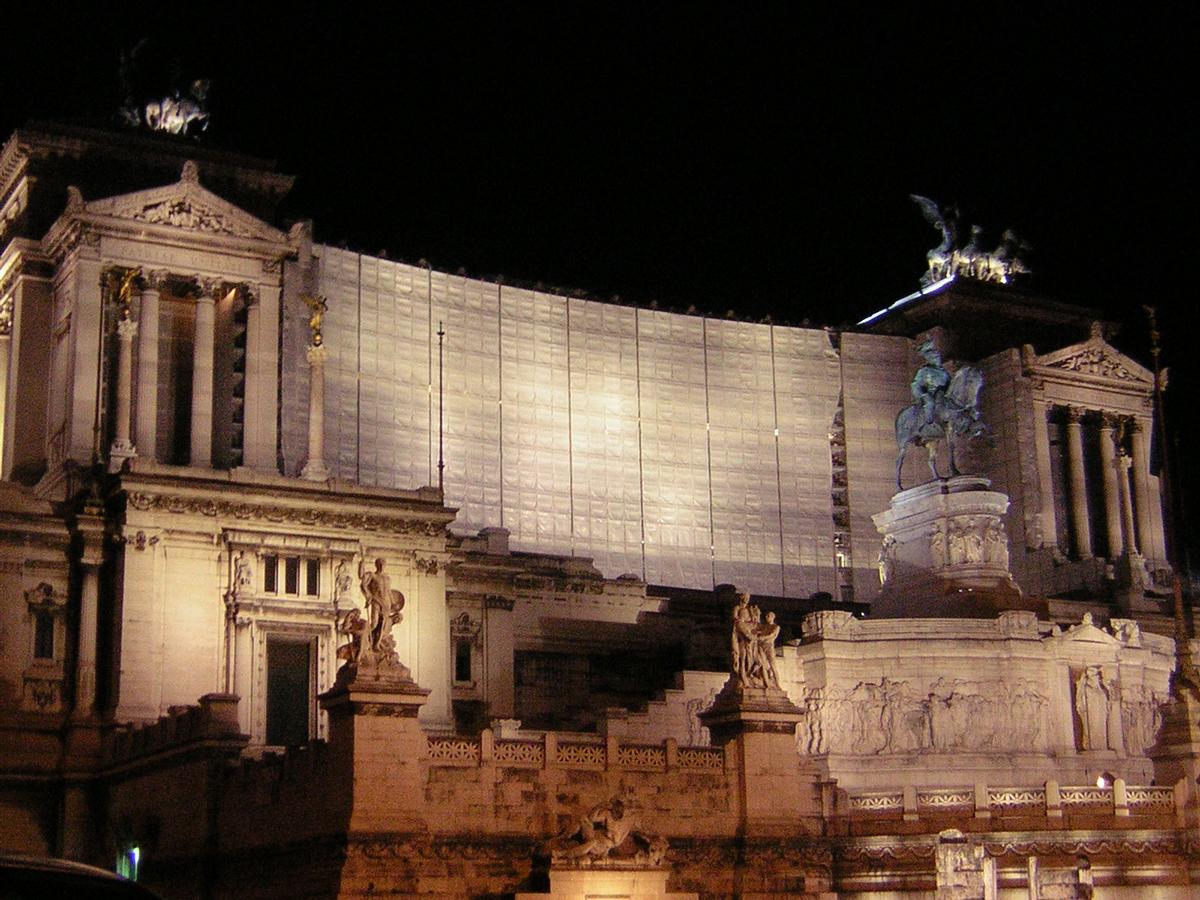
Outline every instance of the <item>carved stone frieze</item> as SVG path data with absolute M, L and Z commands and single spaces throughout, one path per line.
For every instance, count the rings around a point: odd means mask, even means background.
M 442 523 L 406 518 L 398 518 L 360 513 L 338 513 L 306 508 L 270 506 L 263 504 L 195 497 L 187 497 L 139 492 L 131 492 L 127 495 L 130 508 L 142 511 L 159 510 L 180 514 L 197 514 L 209 517 L 230 517 L 238 519 L 254 519 L 277 523 L 289 523 L 319 526 L 347 530 L 396 533 L 435 536 L 445 532 Z
M 450 630 L 452 639 L 467 639 L 476 647 L 480 646 L 481 638 L 482 622 L 473 619 L 468 611 L 464 610 L 451 619 Z
M 1108 354 L 1101 347 L 1090 347 L 1058 362 L 1054 367 L 1070 371 L 1107 378 L 1131 381 L 1138 380 L 1134 374 L 1118 359 Z
M 808 756 L 829 753 L 868 755 L 892 753 L 974 751 L 1045 752 L 1048 699 L 1032 681 L 975 681 L 939 679 L 927 688 L 885 677 L 878 682 L 863 681 L 851 688 L 831 686 L 807 689 L 800 704 L 805 714 L 796 732 L 799 749 Z

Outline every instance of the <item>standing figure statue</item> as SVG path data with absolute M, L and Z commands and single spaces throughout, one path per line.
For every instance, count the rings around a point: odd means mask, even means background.
M 394 657 L 394 642 L 391 636 L 392 627 L 403 619 L 401 613 L 405 600 L 403 594 L 392 589 L 390 577 L 385 571 L 385 560 L 377 557 L 373 571 L 368 571 L 361 560 L 359 566 L 360 587 L 367 609 L 367 643 L 373 663 L 391 662 Z
M 918 348 L 918 353 L 926 360 L 912 379 L 911 390 L 914 402 L 899 412 L 895 425 L 898 454 L 896 468 L 897 489 L 902 490 L 901 474 L 904 458 L 910 446 L 925 446 L 929 456 L 929 468 L 935 480 L 941 478 L 937 468 L 936 455 L 937 444 L 945 440 L 948 448 L 950 475 L 960 475 L 955 459 L 956 438 L 986 437 L 991 431 L 982 421 L 978 404 L 983 382 L 983 372 L 975 366 L 962 366 L 952 376 L 943 365 L 941 355 L 930 340 L 926 340 Z
M 731 636 L 732 670 L 735 677 L 744 684 L 765 688 L 778 687 L 779 683 L 774 660 L 774 647 L 780 631 L 773 612 L 766 613 L 765 623 L 758 607 L 749 603 L 749 594 L 745 591 L 737 591 L 738 601 L 732 612 L 733 627 Z

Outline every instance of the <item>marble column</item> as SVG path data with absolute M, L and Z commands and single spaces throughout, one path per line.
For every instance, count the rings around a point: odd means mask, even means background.
M 1131 466 L 1133 485 L 1133 494 L 1137 532 L 1137 543 L 1143 555 L 1153 557 L 1157 543 L 1155 536 L 1152 509 L 1153 500 L 1149 484 L 1149 447 L 1148 434 L 1142 419 L 1135 417 L 1130 421 L 1132 460 Z
M 222 283 L 216 280 L 205 280 L 201 286 L 201 294 L 196 298 L 191 415 L 190 465 L 200 467 L 211 467 L 212 463 L 215 302 Z
M 155 459 L 157 438 L 158 351 L 159 335 L 159 309 L 161 288 L 166 275 L 163 271 L 153 271 L 145 274 L 140 306 L 138 340 L 137 399 L 135 437 L 143 455 Z
M 1122 451 L 1117 460 L 1123 530 L 1125 537 L 1125 548 L 1130 555 L 1138 555 L 1139 551 L 1136 536 L 1129 480 L 1129 470 L 1132 465 L 1132 459 Z
M 315 481 L 325 481 L 331 476 L 323 458 L 324 396 L 324 381 L 323 368 L 327 353 L 326 348 L 322 345 L 309 345 L 306 352 L 310 372 L 309 389 L 308 450 L 307 461 L 301 472 L 303 478 Z
M 99 570 L 102 563 L 105 534 L 103 517 L 85 511 L 77 519 L 76 528 L 81 538 L 80 563 L 81 581 L 78 628 L 77 657 L 75 679 L 74 714 L 75 718 L 86 718 L 92 715 L 96 702 L 99 581 Z
M 138 323 L 131 318 L 119 319 L 117 325 L 118 347 L 114 438 L 109 450 L 109 472 L 119 471 L 126 460 L 137 455 L 136 449 L 131 439 L 132 385 L 132 342 L 138 331 Z
M 1085 476 L 1082 434 L 1082 418 L 1085 411 L 1078 407 L 1068 407 L 1066 411 L 1066 424 L 1068 451 L 1069 485 L 1071 519 L 1074 535 L 1074 548 L 1077 555 L 1084 559 L 1092 557 L 1092 549 L 1088 505 L 1087 485 Z
M 1117 453 L 1116 442 L 1117 417 L 1113 413 L 1103 412 L 1100 418 L 1100 452 L 1103 481 L 1106 534 L 1108 545 L 1108 559 L 1115 559 L 1123 553 L 1125 547 L 1122 534 L 1121 505 L 1118 484 Z
M 1057 548 L 1057 516 L 1055 504 L 1049 437 L 1049 420 L 1050 406 L 1043 400 L 1035 400 L 1033 421 L 1039 496 L 1038 524 L 1040 532 L 1037 546 Z

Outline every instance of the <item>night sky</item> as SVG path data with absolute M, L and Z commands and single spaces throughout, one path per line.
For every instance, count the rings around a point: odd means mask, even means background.
M 804 4 L 654 5 L 387 5 L 346 13 L 324 4 L 247 4 L 194 6 L 189 16 L 172 4 L 60 6 L 30 14 L 22 38 L 10 27 L 0 77 L 0 132 L 39 117 L 110 123 L 122 96 L 117 76 L 119 53 L 148 37 L 142 58 L 161 78 L 210 76 L 212 123 L 205 142 L 276 159 L 299 178 L 282 216 L 315 219 L 317 240 L 467 274 L 581 290 L 592 296 L 818 324 L 850 324 L 914 289 L 937 235 L 907 198 L 911 191 L 958 205 L 991 246 L 1009 226 L 1033 243 L 1034 286 L 1059 299 L 1095 306 L 1125 324 L 1115 342 L 1148 364 L 1142 302 L 1156 303 L 1166 324 L 1164 360 L 1175 368 L 1171 427 L 1189 441 L 1196 422 L 1187 396 L 1200 368 L 1186 324 L 1196 292 L 1195 102 L 1186 52 L 1198 45 L 1193 4 L 1128 5 L 1116 13 L 1092 4 L 920 4 L 885 12 Z

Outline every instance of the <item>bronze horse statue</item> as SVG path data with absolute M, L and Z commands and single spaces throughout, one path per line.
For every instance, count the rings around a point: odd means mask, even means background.
M 904 458 L 909 446 L 923 446 L 928 450 L 930 471 L 935 479 L 940 479 L 936 461 L 936 446 L 941 441 L 946 441 L 949 453 L 950 476 L 960 475 L 955 460 L 956 439 L 988 436 L 991 430 L 981 419 L 978 407 L 978 397 L 983 384 L 983 375 L 980 369 L 972 366 L 964 366 L 956 371 L 945 391 L 938 394 L 933 402 L 932 421 L 926 418 L 922 403 L 916 402 L 902 409 L 897 416 L 895 426 L 898 451 L 896 478 L 898 490 L 902 490 L 901 475 Z

